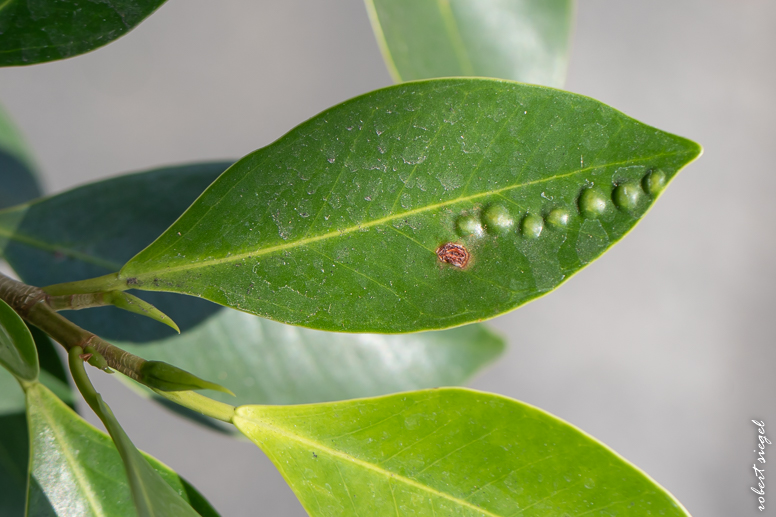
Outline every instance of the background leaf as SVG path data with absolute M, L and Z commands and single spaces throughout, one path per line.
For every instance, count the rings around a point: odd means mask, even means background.
M 156 342 L 137 345 L 115 342 L 117 346 L 149 360 L 166 361 L 203 378 L 214 380 L 232 390 L 238 397 L 217 393 L 208 393 L 209 397 L 233 405 L 253 403 L 276 404 L 294 404 L 349 399 L 431 387 L 462 384 L 476 371 L 495 359 L 505 349 L 503 340 L 482 325 L 477 324 L 450 330 L 397 336 L 362 334 L 338 334 L 288 326 L 236 311 L 224 310 L 185 334 Z
M 25 493 L 27 485 L 27 473 L 29 457 L 28 436 L 28 429 L 24 409 L 19 412 L 0 413 L 0 515 L 7 517 L 19 517 L 24 515 L 25 505 Z M 9 394 L 8 390 L 15 395 L 22 392 L 21 388 L 11 374 L 0 368 L 0 392 L 4 398 Z
M 377 40 L 389 69 L 396 82 L 439 77 L 464 76 L 493 77 L 557 87 L 563 86 L 567 67 L 575 3 L 570 0 L 366 0 L 366 4 Z
M 461 389 L 442 389 L 399 394 L 379 398 L 306 406 L 245 406 L 237 408 L 234 424 L 264 450 L 294 490 L 307 511 L 313 516 L 374 515 L 558 516 L 562 515 L 689 516 L 674 498 L 641 471 L 583 432 L 543 411 L 505 397 Z
M 40 0 L 33 2 L 18 0 L 8 0 L 0 6 L 0 62 L 0 66 L 26 65 L 62 59 L 85 53 L 107 44 L 128 32 L 163 4 L 165 0 L 112 0 L 108 2 L 80 2 L 76 0 Z
M 445 328 L 493 317 L 549 292 L 603 252 L 630 231 L 678 170 L 701 154 L 698 144 L 642 124 L 590 98 L 546 88 L 488 79 L 443 79 L 398 85 L 357 97 L 310 119 L 269 146 L 248 155 L 231 167 L 154 243 L 127 263 L 114 283 L 105 278 L 105 288 L 129 288 L 186 293 L 278 321 L 325 330 L 393 333 Z M 626 186 L 637 195 L 626 203 L 616 193 Z M 459 247 L 458 260 L 451 251 L 442 254 L 445 244 Z
M 56 511 L 58 515 L 101 516 L 136 516 L 135 510 L 121 459 L 110 437 L 89 425 L 42 385 L 36 384 L 27 389 L 28 416 L 32 439 L 32 476 L 29 495 L 29 515 L 47 515 Z M 187 501 L 203 516 L 218 516 L 215 511 L 200 494 L 169 468 L 149 456 L 145 455 L 152 467 L 183 499 Z
M 34 164 L 29 151 L 19 131 L 5 110 L 0 105 L 0 209 L 39 197 L 42 193 L 36 177 Z
M 121 265 L 150 243 L 174 222 L 202 191 L 228 167 L 228 162 L 218 162 L 169 167 L 115 178 L 83 186 L 70 191 L 0 212 L 0 252 L 25 283 L 40 286 L 98 276 L 117 271 Z M 135 341 L 146 341 L 176 334 L 172 330 L 144 317 L 127 313 L 114 307 L 103 307 L 67 314 L 68 319 L 106 339 L 114 338 Z M 165 313 L 183 329 L 189 328 L 217 310 L 217 306 L 201 300 L 173 295 L 140 295 Z

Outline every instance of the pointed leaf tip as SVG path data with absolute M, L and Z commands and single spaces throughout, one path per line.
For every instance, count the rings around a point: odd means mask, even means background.
M 112 291 L 105 294 L 107 302 L 109 300 L 111 304 L 121 309 L 148 317 L 172 328 L 180 335 L 180 330 L 177 324 L 168 316 L 151 304 L 131 294 L 120 291 Z

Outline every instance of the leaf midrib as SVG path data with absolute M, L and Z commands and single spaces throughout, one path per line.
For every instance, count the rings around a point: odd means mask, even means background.
M 399 481 L 408 485 L 472 510 L 489 517 L 504 517 L 491 512 L 466 501 L 455 497 L 447 493 L 439 491 L 405 476 L 390 471 L 332 448 L 326 446 L 319 442 L 288 432 L 283 428 L 240 416 L 235 416 L 233 422 L 237 427 L 237 420 L 243 420 L 289 440 L 297 442 L 320 452 L 359 466 L 377 473 L 387 478 L 388 482 L 392 480 Z
M 690 150 L 677 151 L 646 156 L 635 159 L 631 158 L 625 160 L 581 168 L 574 171 L 536 180 L 504 187 L 497 189 L 461 197 L 411 210 L 394 214 L 378 219 L 319 235 L 303 238 L 295 241 L 241 253 L 234 254 L 224 257 L 164 268 L 164 274 L 203 268 L 221 264 L 227 264 L 303 246 L 324 240 L 360 231 L 399 219 L 423 213 L 459 203 L 463 203 L 517 189 L 573 176 L 577 174 L 608 167 L 628 164 L 632 165 L 651 161 L 657 158 L 686 154 L 693 154 Z M 127 267 L 132 265 L 133 259 L 123 267 L 119 274 L 119 278 L 126 278 L 124 271 Z M 154 274 L 152 270 L 140 272 L 136 277 L 141 278 L 146 274 Z

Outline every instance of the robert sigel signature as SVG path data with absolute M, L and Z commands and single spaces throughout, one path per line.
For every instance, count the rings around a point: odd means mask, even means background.
M 762 464 L 766 464 L 765 453 L 765 445 L 773 443 L 766 437 L 764 430 L 764 421 L 751 420 L 753 423 L 758 426 L 758 439 L 759 443 L 757 446 L 759 450 L 755 449 L 754 451 L 757 455 L 756 461 Z M 758 488 L 750 487 L 753 492 L 758 495 L 759 511 L 764 511 L 765 507 L 765 501 L 764 466 L 761 470 L 757 467 L 757 463 L 753 463 L 753 467 L 757 481 Z

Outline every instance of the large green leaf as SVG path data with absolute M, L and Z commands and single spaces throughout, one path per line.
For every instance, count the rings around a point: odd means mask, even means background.
M 127 33 L 163 4 L 165 0 L 113 0 L 106 2 L 67 0 L 37 0 L 33 2 L 24 0 L 5 0 L 0 6 L 0 66 L 26 65 L 62 59 L 85 53 L 105 45 Z
M 29 488 L 28 515 L 128 516 L 136 515 L 122 461 L 110 437 L 90 426 L 42 385 L 36 384 L 27 389 L 28 417 L 32 441 L 31 479 Z M 151 466 L 178 495 L 188 502 L 203 516 L 217 516 L 216 512 L 197 491 L 166 466 L 149 456 L 145 456 Z
M 31 203 L 0 211 L 0 252 L 24 282 L 39 286 L 97 276 L 116 271 L 125 262 L 150 243 L 172 224 L 210 183 L 230 165 L 226 161 L 170 167 L 110 179 L 87 185 Z M 67 313 L 68 318 L 102 337 L 139 341 L 155 339 L 174 334 L 172 330 L 146 318 L 110 306 Z M 158 293 L 143 297 L 170 317 L 184 329 L 191 327 L 216 310 L 217 306 L 194 298 Z
M 40 196 L 41 192 L 35 173 L 35 169 L 31 155 L 18 129 L 4 109 L 0 105 L 0 209 L 30 200 Z
M 221 175 L 160 238 L 126 264 L 118 275 L 53 289 L 51 293 L 129 288 L 186 293 L 275 320 L 317 329 L 356 332 L 401 332 L 445 328 L 496 316 L 549 292 L 603 252 L 630 231 L 677 172 L 701 153 L 697 144 L 643 124 L 590 98 L 547 88 L 489 79 L 442 79 L 403 84 L 366 94 L 335 107 L 300 125 L 273 144 L 243 158 Z
M 570 0 L 365 0 L 377 40 L 390 72 L 397 82 L 438 77 L 465 76 L 493 77 L 558 87 L 563 85 L 566 73 L 575 3 Z
M 304 406 L 244 406 L 237 408 L 234 424 L 266 452 L 312 516 L 381 516 L 386 515 L 443 516 L 526 516 L 600 515 L 637 516 L 651 515 L 680 516 L 688 515 L 674 498 L 642 472 L 597 441 L 572 426 L 536 408 L 500 396 L 461 389 L 444 389 L 398 394 L 380 398 Z
M 329 333 L 284 325 L 236 311 L 224 310 L 189 332 L 157 342 L 138 345 L 116 342 L 117 346 L 146 359 L 166 361 L 203 378 L 215 380 L 233 391 L 237 398 L 219 393 L 208 394 L 214 398 L 230 404 L 262 403 L 267 404 L 309 403 L 381 395 L 394 392 L 463 383 L 476 371 L 497 357 L 504 349 L 504 341 L 481 325 L 473 325 L 451 330 L 397 336 Z

